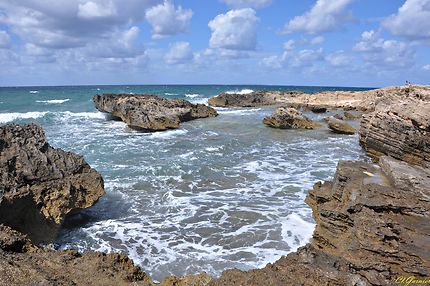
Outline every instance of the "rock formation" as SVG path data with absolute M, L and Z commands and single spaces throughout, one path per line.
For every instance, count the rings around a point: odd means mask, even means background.
M 217 116 L 217 112 L 214 109 L 203 104 L 193 104 L 185 100 L 179 99 L 169 99 L 160 97 L 153 95 L 108 94 L 98 95 L 92 97 L 96 107 L 99 111 L 109 113 L 116 117 L 121 118 L 130 128 L 141 129 L 147 131 L 159 131 L 178 128 L 180 123 L 200 118 L 213 117 Z
M 0 131 L 0 222 L 26 234 L 35 242 L 47 242 L 53 240 L 66 215 L 74 211 L 92 206 L 104 193 L 103 180 L 100 174 L 89 166 L 85 161 L 82 156 L 51 147 L 47 142 L 42 128 L 36 125 L 1 125 Z
M 291 128 L 298 129 L 313 129 L 321 127 L 321 125 L 309 119 L 300 113 L 297 109 L 285 107 L 280 107 L 275 110 L 271 116 L 264 118 L 263 123 L 271 127 L 283 129 L 287 129 Z
M 327 120 L 328 126 L 334 133 L 342 134 L 346 134 L 351 135 L 356 133 L 356 129 L 343 120 L 337 118 L 333 116 L 332 116 L 325 118 L 326 122 Z
M 251 107 L 263 105 L 276 105 L 293 106 L 297 108 L 302 107 L 312 110 L 336 109 L 364 111 L 367 112 L 373 111 L 377 103 L 381 99 L 385 99 L 388 101 L 395 102 L 400 98 L 419 98 L 421 99 L 430 98 L 430 86 L 423 86 L 413 85 L 415 86 L 397 87 L 388 87 L 365 91 L 343 91 L 325 92 L 310 94 L 299 92 L 285 92 L 265 90 L 255 92 L 248 94 L 230 94 L 224 93 L 210 99 L 209 105 L 219 107 Z
M 409 162 L 413 164 L 419 164 L 430 167 L 430 100 L 426 101 L 418 100 L 411 100 L 405 101 L 405 100 L 392 104 L 383 102 L 377 106 L 375 112 L 364 115 L 361 122 L 360 133 L 360 143 L 370 155 L 376 159 L 385 154 L 389 155 L 395 158 Z

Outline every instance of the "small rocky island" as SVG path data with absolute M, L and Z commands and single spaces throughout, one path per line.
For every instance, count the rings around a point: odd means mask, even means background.
M 180 123 L 200 118 L 214 117 L 218 115 L 214 109 L 203 104 L 193 104 L 185 100 L 179 99 L 169 99 L 160 97 L 155 95 L 107 94 L 93 96 L 94 105 L 99 111 L 108 113 L 123 120 L 130 128 L 146 131 L 160 131 L 179 128 Z

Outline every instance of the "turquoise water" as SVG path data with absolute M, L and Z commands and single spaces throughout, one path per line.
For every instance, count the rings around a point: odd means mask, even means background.
M 294 130 L 276 130 L 262 125 L 262 119 L 273 111 L 272 107 L 241 109 L 218 108 L 219 117 L 183 122 L 180 129 L 155 133 L 140 133 L 130 129 L 122 122 L 107 120 L 104 114 L 95 111 L 91 97 L 98 93 L 147 93 L 205 103 L 208 98 L 222 92 L 265 89 L 315 92 L 329 90 L 363 90 L 350 88 L 254 86 L 78 86 L 74 87 L 38 87 L 0 88 L 0 124 L 34 122 L 42 125 L 52 146 L 82 154 L 90 165 L 98 170 L 104 176 L 107 193 L 96 206 L 70 219 L 56 242 L 60 248 L 76 248 L 82 250 L 123 251 L 158 281 L 170 274 L 181 275 L 205 271 L 216 276 L 228 268 L 250 269 L 264 266 L 308 242 L 314 227 L 310 209 L 303 201 L 308 189 L 317 181 L 331 179 L 339 159 L 364 159 L 364 154 L 358 144 L 357 136 L 334 135 L 326 129 L 312 131 Z M 313 119 L 321 121 L 323 115 L 309 114 Z

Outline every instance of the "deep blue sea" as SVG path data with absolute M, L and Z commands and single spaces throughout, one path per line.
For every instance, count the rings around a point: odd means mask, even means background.
M 263 126 L 262 119 L 273 111 L 273 107 L 255 108 L 218 108 L 219 117 L 183 122 L 180 129 L 154 133 L 143 133 L 130 129 L 122 122 L 108 120 L 93 107 L 92 98 L 95 94 L 110 93 L 138 93 L 155 94 L 171 98 L 182 98 L 197 103 L 207 103 L 208 98 L 227 91 L 244 92 L 260 89 L 283 90 L 301 90 L 307 92 L 334 90 L 364 90 L 357 88 L 254 86 L 231 86 L 209 85 L 197 86 L 175 85 L 157 86 L 84 86 L 62 87 L 0 87 L 0 124 L 34 122 L 43 126 L 50 144 L 54 147 L 82 154 L 88 163 L 103 175 L 107 194 L 93 207 L 68 221 L 56 242 L 60 248 L 75 248 L 81 250 L 120 251 L 128 255 L 157 281 L 171 274 L 181 275 L 205 271 L 217 277 L 223 270 L 234 267 L 245 270 L 264 266 L 305 244 L 312 235 L 314 225 L 310 208 L 303 202 L 307 192 L 316 181 L 332 179 L 338 160 L 365 159 L 364 154 L 358 144 L 358 136 L 335 135 L 325 128 L 318 130 L 278 130 Z M 324 115 L 306 114 L 321 122 Z

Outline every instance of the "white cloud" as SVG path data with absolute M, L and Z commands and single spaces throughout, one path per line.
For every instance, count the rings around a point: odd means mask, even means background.
M 293 50 L 295 47 L 295 41 L 293 40 L 289 40 L 283 44 L 283 48 L 286 50 Z
M 282 61 L 279 56 L 273 55 L 275 56 L 264 57 L 260 63 L 261 65 L 270 69 L 278 69 L 282 68 Z
M 303 15 L 295 17 L 286 24 L 283 31 L 284 33 L 301 32 L 306 32 L 312 34 L 336 30 L 343 26 L 347 22 L 352 20 L 353 18 L 350 12 L 346 10 L 347 6 L 352 3 L 353 0 L 317 0 L 316 4 L 308 11 Z
M 224 14 L 217 15 L 214 19 L 210 21 L 208 25 L 212 31 L 212 33 L 209 44 L 211 48 L 221 48 L 233 50 L 255 50 L 257 41 L 256 26 L 259 19 L 257 18 L 253 9 L 249 8 L 237 10 L 232 10 Z
M 265 7 L 271 4 L 272 0 L 220 0 L 220 2 L 222 2 L 235 9 L 246 8 L 253 8 L 257 9 L 260 8 Z
M 331 65 L 335 67 L 350 66 L 352 65 L 352 58 L 348 55 L 342 50 L 341 50 L 330 54 L 329 55 L 325 57 L 325 60 Z
M 319 36 L 312 38 L 310 41 L 311 44 L 314 45 L 318 45 L 322 44 L 325 40 L 326 39 L 322 36 Z
M 408 0 L 399 8 L 397 13 L 390 16 L 383 21 L 382 22 L 382 26 L 389 30 L 389 31 L 395 35 L 402 36 L 411 39 L 430 39 L 430 0 Z
M 10 38 L 9 34 L 5 31 L 1 31 L 0 29 L 0 49 L 10 48 Z
M 89 19 L 94 18 L 98 18 L 114 16 L 117 14 L 115 7 L 112 2 L 104 3 L 106 5 L 103 5 L 100 3 L 90 1 L 83 4 L 79 4 L 78 7 L 78 17 Z
M 165 0 L 163 4 L 158 5 L 147 10 L 145 14 L 147 21 L 152 25 L 153 29 L 153 38 L 156 39 L 162 38 L 168 36 L 186 32 L 190 21 L 193 14 L 192 10 L 188 9 L 184 9 L 180 6 L 176 9 L 172 2 Z
M 180 64 L 187 63 L 193 60 L 194 56 L 191 46 L 189 42 L 184 42 L 180 41 L 182 42 L 177 42 L 171 45 L 169 50 L 165 56 L 164 58 L 167 64 Z
M 366 61 L 370 63 L 391 66 L 404 67 L 412 65 L 414 63 L 415 51 L 411 45 L 411 44 L 405 42 L 393 40 L 386 40 L 380 37 L 374 30 L 362 32 L 361 39 L 355 46 L 353 50 L 363 53 Z
M 426 64 L 428 65 L 424 65 L 423 68 L 422 66 L 423 70 L 428 71 L 430 71 L 430 64 Z

